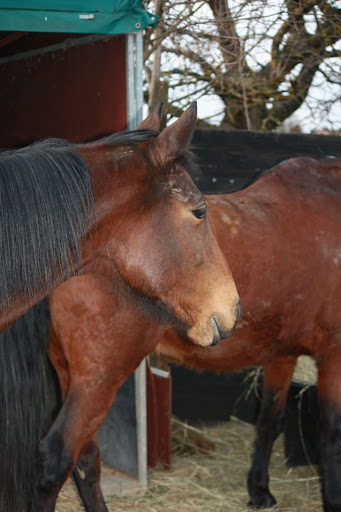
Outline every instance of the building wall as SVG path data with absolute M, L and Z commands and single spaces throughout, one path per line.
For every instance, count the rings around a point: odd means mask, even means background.
M 89 37 L 70 39 L 47 48 L 30 50 L 28 39 L 26 52 L 0 58 L 0 109 L 1 113 L 0 140 L 0 147 L 11 147 L 24 145 L 41 138 L 58 137 L 76 142 L 88 140 L 126 128 L 126 73 L 125 36 L 116 36 L 98 39 Z M 36 42 L 37 35 L 32 34 L 32 41 Z

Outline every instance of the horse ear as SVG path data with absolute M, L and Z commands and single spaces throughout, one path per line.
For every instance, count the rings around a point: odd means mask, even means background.
M 138 125 L 137 130 L 149 129 L 150 130 L 156 130 L 156 131 L 160 130 L 161 115 L 163 103 L 161 101 L 160 103 L 153 107 L 148 116 Z
M 153 159 L 161 165 L 165 165 L 178 157 L 190 142 L 195 125 L 197 110 L 196 102 L 193 102 L 187 110 L 181 115 L 179 119 L 163 130 L 150 144 L 148 149 Z

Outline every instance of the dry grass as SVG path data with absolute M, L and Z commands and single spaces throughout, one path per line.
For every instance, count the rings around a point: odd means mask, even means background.
M 297 363 L 294 376 L 295 379 L 304 383 L 309 384 L 317 384 L 317 369 L 315 361 L 311 357 L 307 356 L 300 356 Z
M 220 423 L 214 426 L 202 428 L 202 433 L 215 443 L 216 449 L 211 456 L 204 455 L 185 441 L 186 436 L 177 435 L 177 439 L 173 444 L 173 467 L 171 471 L 165 471 L 158 469 L 149 472 L 148 491 L 142 496 L 107 498 L 109 512 L 165 512 L 196 512 L 200 511 L 211 512 L 244 512 L 249 511 L 246 505 L 248 498 L 246 487 L 246 477 L 249 466 L 254 436 L 254 431 L 252 426 L 234 420 L 227 423 Z M 270 470 L 271 490 L 276 498 L 281 512 L 322 512 L 319 482 L 315 468 L 305 467 L 289 469 L 285 466 L 281 437 L 275 444 Z M 69 483 L 62 492 L 57 505 L 57 512 L 79 512 L 83 510 L 76 495 L 71 493 Z

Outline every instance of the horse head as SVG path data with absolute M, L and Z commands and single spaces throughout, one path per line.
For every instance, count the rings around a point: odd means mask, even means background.
M 192 104 L 179 119 L 161 132 L 153 131 L 158 128 L 160 107 L 155 108 L 135 133 L 135 143 L 130 144 L 124 139 L 107 139 L 97 146 L 86 146 L 83 154 L 93 175 L 98 228 L 95 242 L 102 245 L 102 264 L 96 266 L 104 272 L 109 262 L 121 278 L 153 311 L 157 311 L 185 337 L 196 344 L 206 346 L 217 343 L 232 332 L 240 314 L 239 297 L 228 265 L 217 244 L 208 219 L 205 198 L 191 179 L 196 169 L 193 157 L 188 148 L 196 120 L 196 105 Z M 95 157 L 89 153 L 89 148 L 95 152 Z M 101 171 L 96 173 L 100 163 Z

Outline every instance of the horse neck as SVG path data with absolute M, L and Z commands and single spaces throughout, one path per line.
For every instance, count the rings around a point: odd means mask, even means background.
M 118 195 L 115 189 L 115 170 L 113 165 L 112 152 L 111 148 L 106 149 L 101 145 L 90 145 L 78 146 L 74 147 L 84 160 L 89 171 L 91 181 L 93 198 L 95 209 L 95 216 L 90 219 L 89 232 L 86 240 L 81 242 L 81 257 L 80 264 L 77 270 L 77 274 L 92 274 L 103 275 L 112 279 L 113 268 L 109 268 L 107 260 L 107 255 L 111 253 L 111 248 L 113 241 L 113 230 L 111 217 L 115 209 L 115 198 Z
M 341 177 L 341 160 L 340 158 L 336 159 L 332 158 L 329 158 L 328 161 L 324 161 L 323 164 L 323 170 L 327 172 L 332 174 L 336 174 L 337 176 Z
M 88 144 L 90 145 L 76 146 L 75 149 L 81 156 L 84 160 L 89 171 L 96 214 L 95 222 L 90 227 L 91 231 L 96 230 L 107 215 L 114 210 L 118 201 L 120 200 L 121 191 L 119 190 L 120 184 L 120 171 L 115 160 L 116 148 L 102 144 L 96 145 Z M 127 181 L 125 176 L 124 182 L 126 185 Z
M 132 146 L 111 146 L 106 144 L 90 145 L 75 147 L 86 163 L 90 173 L 96 216 L 95 220 L 90 227 L 90 235 L 82 247 L 82 266 L 79 273 L 94 272 L 113 280 L 114 264 L 114 253 L 118 250 L 117 231 L 124 225 L 132 205 L 140 192 L 139 184 L 146 176 L 147 172 L 139 160 L 138 151 Z

